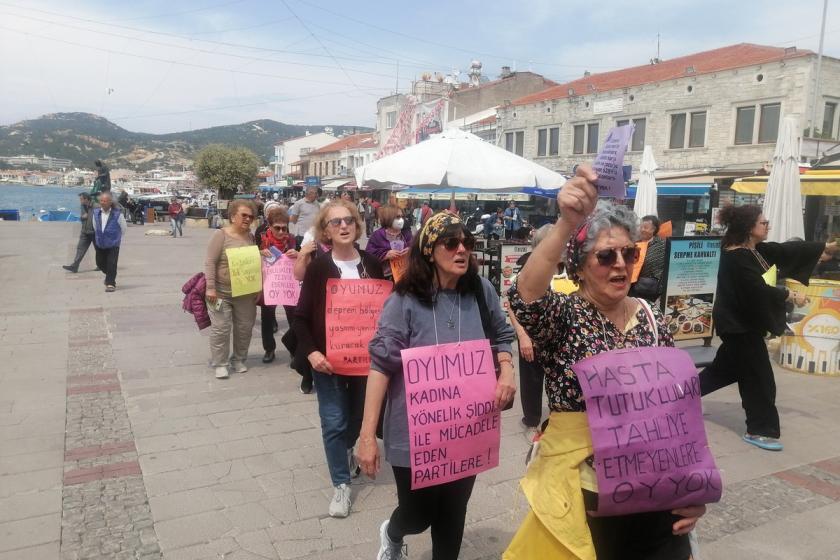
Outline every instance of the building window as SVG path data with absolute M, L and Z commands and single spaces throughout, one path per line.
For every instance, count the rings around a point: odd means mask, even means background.
M 548 129 L 539 129 L 537 132 L 537 156 L 547 156 L 547 137 Z
M 707 114 L 705 110 L 696 112 L 672 114 L 671 119 L 669 149 L 681 149 L 687 146 L 690 148 L 703 147 L 705 142 L 706 118 Z
M 780 103 L 773 103 L 761 105 L 760 120 L 758 134 L 758 143 L 772 143 L 776 142 L 778 135 L 780 112 Z
M 824 109 L 824 117 L 821 132 L 823 138 L 834 138 L 834 125 L 837 106 L 837 103 L 833 102 L 826 102 Z
M 585 125 L 575 125 L 573 131 L 574 136 L 573 147 L 573 154 L 583 154 L 585 138 Z
M 755 111 L 755 106 L 750 106 L 737 108 L 736 115 L 735 145 L 751 144 L 753 135 Z
M 524 131 L 518 131 L 516 132 L 511 132 L 505 133 L 505 149 L 516 154 L 516 155 L 523 156 L 524 150 Z
M 599 131 L 599 123 L 592 123 L 587 125 L 587 153 L 597 153 L 598 149 Z
M 689 138 L 689 147 L 703 147 L 705 143 L 706 115 L 705 111 L 691 113 L 691 120 Z
M 630 147 L 631 151 L 644 151 L 646 128 L 646 118 L 631 119 L 635 127 L 631 138 Z M 624 126 L 630 124 L 631 120 L 630 119 L 616 120 L 616 126 Z
M 387 129 L 391 129 L 395 127 L 397 114 L 396 111 L 386 112 L 386 127 Z
M 537 156 L 554 156 L 559 155 L 559 127 L 552 127 L 554 128 L 542 129 L 537 129 Z

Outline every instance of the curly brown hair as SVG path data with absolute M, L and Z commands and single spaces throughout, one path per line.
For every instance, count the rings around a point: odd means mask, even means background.
M 725 227 L 725 232 L 722 242 L 723 248 L 745 244 L 749 239 L 750 233 L 755 226 L 762 213 L 762 207 L 755 205 L 749 205 L 737 206 L 729 205 L 722 208 L 719 213 L 718 217 L 720 224 Z

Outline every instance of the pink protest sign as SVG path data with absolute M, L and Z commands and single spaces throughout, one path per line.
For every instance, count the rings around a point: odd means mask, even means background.
M 663 511 L 681 507 L 720 501 L 722 491 L 722 480 L 708 445 L 701 409 L 699 379 L 692 358 L 682 349 L 664 347 L 647 347 L 609 351 L 583 360 L 573 366 L 584 394 L 593 442 L 598 489 L 598 515 L 618 515 L 650 511 Z
M 410 464 L 412 471 L 412 489 L 438 485 L 470 476 L 498 466 L 500 441 L 500 412 L 494 404 L 496 380 L 491 349 L 487 339 L 407 349 L 401 352 L 405 385 L 410 445 Z
M 389 280 L 359 279 L 352 280 L 328 279 L 326 287 L 326 311 L 325 318 L 326 340 L 326 356 L 336 374 L 351 375 L 367 375 L 370 368 L 370 357 L 367 347 L 376 330 L 377 323 L 385 302 L 392 290 L 392 284 Z
M 593 168 L 598 176 L 595 184 L 598 190 L 598 196 L 603 197 L 625 198 L 626 192 L 623 171 L 624 156 L 634 130 L 634 124 L 611 128 L 601 149 L 593 163 Z
M 294 279 L 293 271 L 295 260 L 289 258 L 284 255 L 281 255 L 271 263 L 264 259 L 262 265 L 263 287 L 263 294 L 265 305 L 281 305 L 296 306 L 300 295 L 300 283 Z

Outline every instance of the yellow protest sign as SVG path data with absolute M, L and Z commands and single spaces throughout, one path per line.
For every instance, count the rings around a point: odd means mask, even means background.
M 777 282 L 777 269 L 776 265 L 772 265 L 766 272 L 762 274 L 764 281 L 770 286 L 775 287 Z
M 254 245 L 244 247 L 225 249 L 228 262 L 231 284 L 232 297 L 260 292 L 262 288 L 262 281 L 261 258 L 258 247 Z

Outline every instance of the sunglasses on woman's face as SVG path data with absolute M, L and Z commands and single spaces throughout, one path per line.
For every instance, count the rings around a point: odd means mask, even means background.
M 284 225 L 274 225 L 270 227 L 276 231 L 280 232 L 284 232 L 288 231 L 288 227 Z
M 254 215 L 249 213 L 240 213 L 239 215 L 241 219 L 253 220 L 254 219 Z
M 465 251 L 472 251 L 475 245 L 475 239 L 470 236 L 465 238 L 450 237 L 442 241 L 441 243 L 447 251 L 453 252 L 457 250 L 461 244 L 463 244 Z
M 340 227 L 343 221 L 347 226 L 355 225 L 356 221 L 355 217 L 351 216 L 347 216 L 345 217 L 335 218 L 327 221 L 326 223 L 330 226 L 335 227 Z
M 604 249 L 596 252 L 594 254 L 599 264 L 603 266 L 613 266 L 617 261 L 619 251 L 625 264 L 634 264 L 638 259 L 640 255 L 640 249 L 635 246 L 624 246 L 626 247 Z

